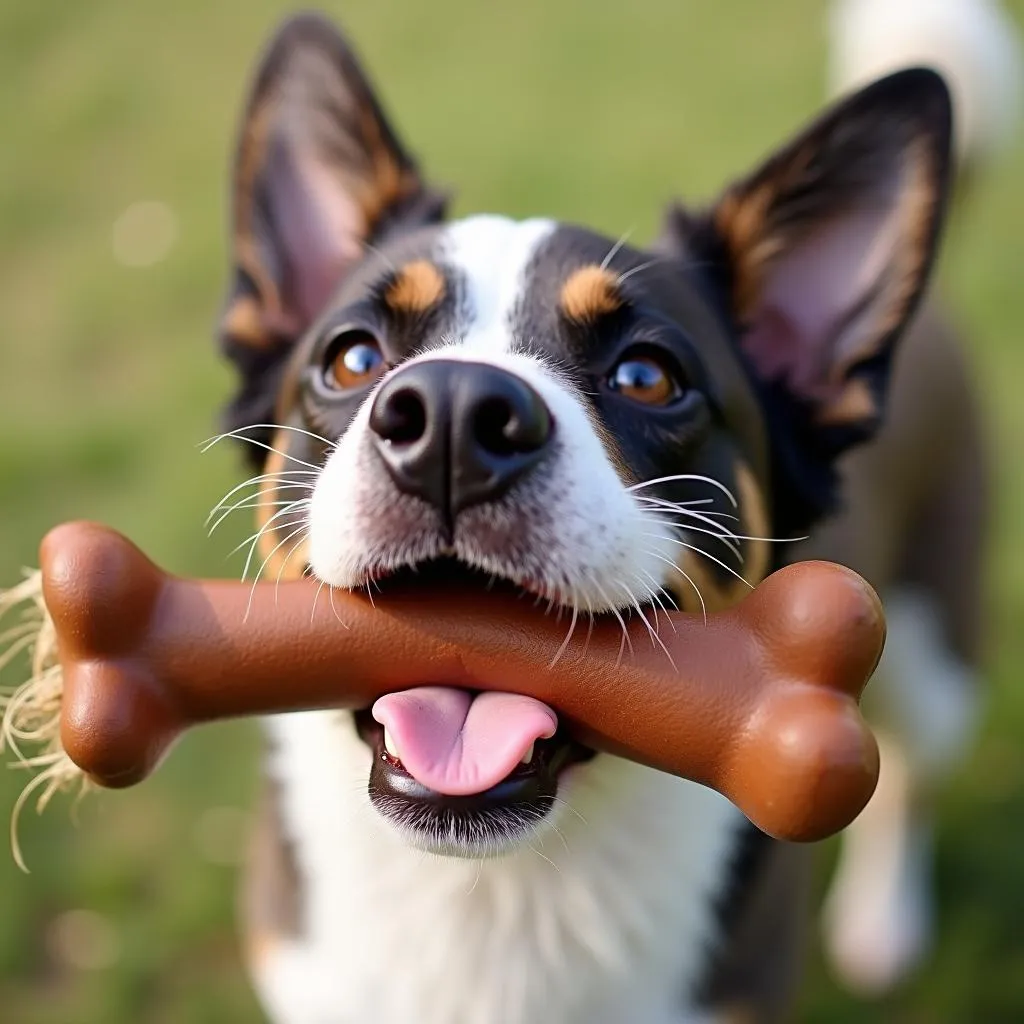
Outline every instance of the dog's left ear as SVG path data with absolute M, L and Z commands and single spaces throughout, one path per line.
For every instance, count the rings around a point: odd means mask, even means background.
M 325 17 L 304 13 L 286 21 L 273 38 L 259 66 L 242 122 L 233 175 L 233 282 L 220 324 L 221 345 L 240 373 L 242 387 L 225 415 L 230 429 L 270 421 L 281 370 L 293 346 L 319 314 L 349 268 L 387 231 L 442 220 L 446 198 L 425 188 L 414 160 L 396 138 L 354 53 L 342 34 Z
M 840 103 L 746 178 L 729 188 L 707 216 L 686 228 L 688 254 L 718 266 L 742 347 L 759 381 L 791 408 L 803 431 L 813 433 L 813 448 L 829 456 L 873 434 L 880 422 L 894 344 L 915 308 L 928 279 L 943 218 L 950 168 L 951 106 L 948 90 L 940 76 L 926 69 L 913 69 L 890 75 Z

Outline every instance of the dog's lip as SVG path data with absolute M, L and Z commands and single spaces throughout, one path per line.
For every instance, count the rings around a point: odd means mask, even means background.
M 553 737 L 536 741 L 531 759 L 528 763 L 521 763 L 507 776 L 494 786 L 480 793 L 463 796 L 451 796 L 431 790 L 416 781 L 399 760 L 385 749 L 384 727 L 374 720 L 369 708 L 354 712 L 357 733 L 370 749 L 375 760 L 386 766 L 390 778 L 398 783 L 399 794 L 424 802 L 442 804 L 452 810 L 464 809 L 470 810 L 488 802 L 495 803 L 508 802 L 509 792 L 518 783 L 522 784 L 540 780 L 547 775 L 554 782 L 573 765 L 588 761 L 596 756 L 596 751 L 574 740 L 562 726 Z
M 502 590 L 537 602 L 548 601 L 553 606 L 567 604 L 564 599 L 541 581 L 530 577 L 519 577 L 513 570 L 501 571 L 489 570 L 472 564 L 452 552 L 446 552 L 435 556 L 390 567 L 368 570 L 355 589 L 362 591 L 371 597 L 397 590 L 423 590 L 463 586 L 475 587 L 488 591 Z

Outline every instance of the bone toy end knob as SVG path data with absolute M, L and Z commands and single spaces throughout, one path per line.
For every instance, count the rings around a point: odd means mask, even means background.
M 147 630 L 167 577 L 135 546 L 110 529 L 98 524 L 78 522 L 55 527 L 43 540 L 40 551 L 45 601 L 55 629 L 61 660 L 65 670 L 61 738 L 66 754 L 96 782 L 114 788 L 132 785 L 149 774 L 185 726 L 167 690 L 152 675 L 145 659 L 139 657 L 139 645 Z
M 854 572 L 829 563 L 807 562 L 787 567 L 770 577 L 749 600 L 750 623 L 758 630 L 758 613 L 764 610 L 765 651 L 771 664 L 764 670 L 779 681 L 756 706 L 736 747 L 726 788 L 749 817 L 771 834 L 793 840 L 809 841 L 825 838 L 846 826 L 867 804 L 877 783 L 879 760 L 877 744 L 860 713 L 857 702 L 880 657 L 885 637 L 885 619 L 876 593 Z

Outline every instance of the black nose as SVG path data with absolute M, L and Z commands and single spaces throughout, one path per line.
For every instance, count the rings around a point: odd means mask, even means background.
M 542 460 L 551 440 L 554 426 L 549 410 L 540 395 L 523 380 L 506 371 L 486 364 L 428 359 L 399 370 L 379 390 L 370 409 L 369 423 L 378 449 L 396 485 L 405 493 L 423 498 L 440 511 L 449 530 L 458 512 L 475 504 L 498 499 L 516 480 Z

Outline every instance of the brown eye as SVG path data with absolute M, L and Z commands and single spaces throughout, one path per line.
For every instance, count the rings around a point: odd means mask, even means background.
M 369 332 L 361 330 L 349 330 L 339 335 L 330 345 L 325 362 L 324 377 L 326 385 L 336 390 L 351 390 L 367 387 L 383 372 L 385 361 L 379 342 Z
M 648 354 L 633 354 L 620 361 L 613 369 L 608 382 L 610 388 L 628 398 L 646 405 L 659 406 L 667 405 L 682 394 L 682 389 L 675 375 L 657 358 Z

